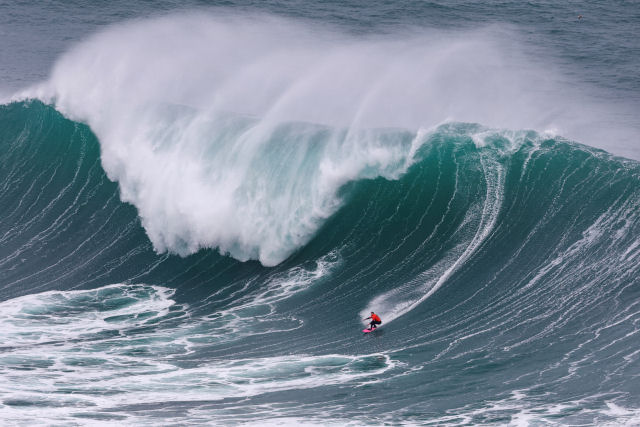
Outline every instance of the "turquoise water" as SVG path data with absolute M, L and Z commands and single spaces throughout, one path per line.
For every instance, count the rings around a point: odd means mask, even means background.
M 27 5 L 7 5 L 0 72 L 6 103 L 0 107 L 0 413 L 7 424 L 132 425 L 182 424 L 433 425 L 635 425 L 639 420 L 638 282 L 640 247 L 640 170 L 637 143 L 637 8 L 626 2 L 607 9 L 592 3 L 401 3 L 396 5 L 347 3 L 241 3 L 181 6 L 166 4 L 54 5 L 36 10 Z M 381 330 L 362 335 L 362 319 L 373 309 L 383 318 Z

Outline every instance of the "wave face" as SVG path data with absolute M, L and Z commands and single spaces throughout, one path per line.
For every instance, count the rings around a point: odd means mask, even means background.
M 137 162 L 139 174 L 126 181 L 133 170 L 109 158 L 119 147 L 101 145 L 89 126 L 67 119 L 52 107 L 36 100 L 0 106 L 0 293 L 2 418 L 11 422 L 126 423 L 137 424 L 218 422 L 225 425 L 249 422 L 318 423 L 501 424 L 505 423 L 616 424 L 637 423 L 639 403 L 637 333 L 640 314 L 637 276 L 640 271 L 640 165 L 602 151 L 530 131 L 496 131 L 476 124 L 450 123 L 420 132 L 388 128 L 355 135 L 356 147 L 380 153 L 378 160 L 354 161 L 347 146 L 344 162 L 359 164 L 327 185 L 321 164 L 335 154 L 330 148 L 350 138 L 326 123 L 278 122 L 239 176 L 245 207 L 284 188 L 282 199 L 269 204 L 269 233 L 256 236 L 268 240 L 277 224 L 296 236 L 287 251 L 267 250 L 272 241 L 239 252 L 281 262 L 269 268 L 256 261 L 242 262 L 207 248 L 185 257 L 159 252 L 146 210 L 137 204 L 147 194 L 145 169 L 159 166 Z M 200 146 L 187 138 L 185 147 L 159 144 L 153 156 L 191 158 Z M 373 309 L 383 315 L 383 328 L 371 336 L 359 337 L 359 318 Z M 171 195 L 164 202 L 181 200 L 180 190 L 169 183 L 178 178 L 169 161 L 155 176 Z M 231 115 L 223 127 L 235 136 L 255 124 L 256 118 Z M 238 164 L 232 159 L 208 170 L 214 177 L 233 173 Z M 291 219 L 278 210 L 300 197 L 305 199 Z M 171 230 L 173 205 L 154 218 Z M 283 188 L 293 163 L 303 182 Z M 184 227 L 192 227 L 190 215 L 202 214 L 187 204 Z M 308 194 L 312 185 L 326 185 L 331 191 Z M 228 233 L 248 218 L 242 211 Z M 220 248 L 236 255 L 237 242 Z M 268 156 L 277 147 L 285 149 L 281 156 Z M 198 228 L 175 235 L 197 236 Z M 324 207 L 316 216 L 304 210 Z M 330 152 L 314 158 L 313 149 Z

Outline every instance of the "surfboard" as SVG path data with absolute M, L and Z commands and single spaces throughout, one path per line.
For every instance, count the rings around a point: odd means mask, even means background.
M 365 329 L 361 332 L 365 333 L 369 333 L 373 331 L 375 331 L 375 329 L 371 330 L 373 329 L 367 329 L 369 328 Z

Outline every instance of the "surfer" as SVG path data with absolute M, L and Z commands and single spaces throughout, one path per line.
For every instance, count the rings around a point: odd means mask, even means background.
M 371 319 L 371 321 L 369 325 L 369 327 L 371 330 L 376 329 L 377 325 L 381 324 L 382 322 L 379 316 L 372 311 L 370 317 L 368 317 L 362 320 L 367 320 Z

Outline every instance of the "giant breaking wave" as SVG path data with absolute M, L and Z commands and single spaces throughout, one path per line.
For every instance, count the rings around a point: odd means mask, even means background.
M 143 225 L 156 250 L 188 255 L 202 248 L 215 248 L 240 260 L 256 259 L 269 266 L 277 265 L 308 242 L 326 220 L 344 203 L 339 191 L 345 184 L 359 179 L 381 177 L 396 179 L 416 160 L 415 153 L 439 124 L 453 120 L 511 129 L 529 128 L 572 132 L 590 119 L 576 123 L 553 83 L 553 74 L 535 65 L 490 31 L 478 31 L 460 36 L 414 30 L 395 36 L 354 36 L 333 28 L 307 25 L 267 16 L 239 17 L 204 13 L 169 16 L 114 26 L 84 41 L 58 60 L 48 81 L 22 92 L 16 99 L 37 97 L 73 119 L 86 122 L 101 142 L 101 163 L 110 179 L 118 182 L 121 198 L 137 207 Z

